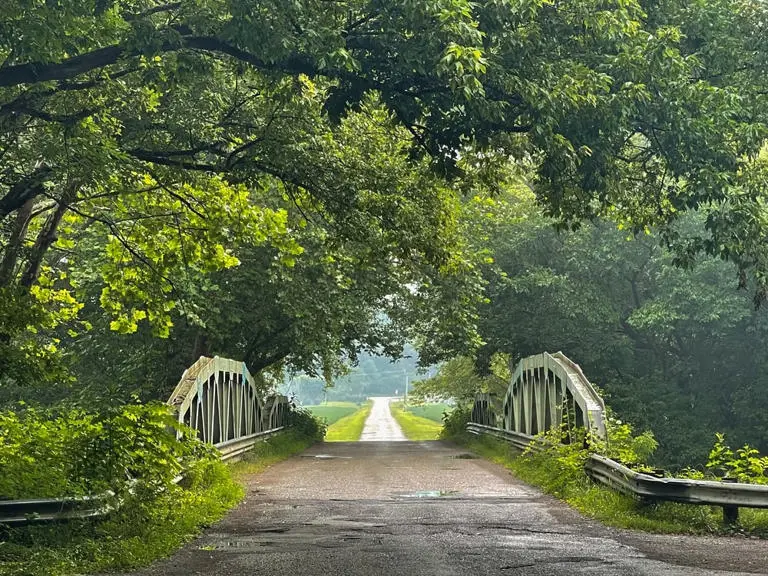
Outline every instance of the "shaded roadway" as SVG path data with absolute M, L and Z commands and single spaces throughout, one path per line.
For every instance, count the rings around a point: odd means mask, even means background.
M 513 478 L 506 470 L 444 442 L 405 442 L 319 443 L 306 452 L 247 479 L 247 498 L 227 517 L 169 559 L 163 560 L 138 574 L 147 576 L 240 575 L 301 576 L 530 575 L 682 575 L 767 573 L 768 541 L 726 537 L 661 536 L 606 528 Z

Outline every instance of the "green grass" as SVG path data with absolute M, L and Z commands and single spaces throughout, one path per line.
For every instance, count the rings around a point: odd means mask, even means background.
M 216 461 L 194 474 L 188 475 L 184 482 L 158 498 L 145 501 L 139 496 L 128 502 L 117 512 L 103 521 L 76 521 L 11 529 L 0 534 L 0 576 L 57 576 L 131 570 L 142 567 L 171 554 L 201 531 L 224 516 L 244 496 L 243 488 L 237 481 L 242 475 L 256 473 L 277 462 L 306 449 L 315 440 L 295 432 L 287 432 L 258 445 L 243 461 L 230 466 Z
M 289 429 L 284 433 L 279 434 L 259 444 L 247 453 L 244 459 L 230 465 L 235 480 L 241 480 L 243 476 L 259 473 L 276 463 L 302 452 L 315 443 L 315 439 Z
M 564 470 L 545 457 L 523 457 L 506 443 L 492 438 L 463 435 L 451 439 L 483 457 L 508 469 L 517 477 L 559 498 L 583 514 L 610 526 L 656 533 L 719 534 L 744 533 L 768 538 L 768 511 L 742 508 L 740 512 L 740 523 L 735 526 L 725 526 L 722 522 L 722 508 L 716 507 L 670 503 L 644 504 L 633 498 L 592 482 L 584 472 L 574 474 L 572 470 Z
M 400 426 L 405 436 L 410 440 L 420 441 L 427 440 L 436 440 L 439 436 L 443 426 L 433 420 L 415 415 L 409 411 L 403 409 L 403 402 L 392 402 L 390 406 L 391 413 Z
M 431 404 L 426 404 L 414 406 L 407 406 L 406 410 L 416 416 L 429 419 L 442 424 L 444 412 L 451 412 L 454 407 L 443 403 L 435 403 Z
M 325 437 L 325 441 L 330 442 L 359 441 L 367 418 L 371 410 L 371 402 L 367 402 L 355 412 L 341 418 L 328 427 Z
M 304 407 L 318 418 L 325 420 L 326 424 L 331 425 L 344 417 L 352 414 L 360 409 L 360 405 L 350 402 L 330 402 L 319 405 L 312 405 Z

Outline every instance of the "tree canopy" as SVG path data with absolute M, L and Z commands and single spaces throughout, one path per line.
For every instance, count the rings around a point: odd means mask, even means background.
M 766 431 L 766 318 L 764 309 L 754 309 L 750 290 L 739 290 L 734 264 L 711 257 L 701 259 L 690 269 L 680 269 L 672 252 L 660 245 L 657 235 L 619 230 L 614 222 L 596 221 L 573 231 L 556 231 L 550 218 L 544 217 L 529 191 L 520 188 L 496 199 L 502 217 L 487 228 L 493 263 L 484 267 L 485 301 L 479 308 L 478 332 L 485 344 L 469 357 L 457 357 L 442 366 L 437 377 L 418 383 L 423 394 L 470 403 L 477 392 L 493 392 L 501 397 L 511 381 L 508 373 L 498 378 L 504 367 L 511 368 L 524 356 L 560 350 L 581 365 L 587 377 L 598 386 L 608 405 L 620 416 L 643 429 L 652 430 L 659 443 L 656 463 L 677 468 L 705 462 L 716 433 L 724 433 L 736 443 L 748 443 L 764 453 L 768 450 Z M 705 215 L 691 213 L 680 225 L 682 230 L 700 230 Z
M 586 220 L 605 217 L 636 233 L 653 226 L 675 265 L 689 266 L 702 252 L 732 260 L 759 304 L 768 292 L 764 199 L 765 161 L 759 154 L 766 139 L 766 5 L 758 0 L 675 1 L 579 0 L 565 4 L 546 0 L 387 0 L 299 0 L 289 3 L 264 0 L 61 0 L 54 2 L 8 0 L 0 10 L 0 374 L 15 382 L 63 378 L 53 367 L 61 351 L 77 363 L 76 375 L 97 382 L 101 365 L 114 366 L 128 380 L 164 380 L 198 353 L 223 353 L 245 359 L 255 371 L 284 361 L 315 374 L 332 372 L 340 357 L 353 360 L 360 349 L 396 355 L 408 338 L 418 342 L 426 363 L 472 351 L 483 342 L 476 330 L 489 251 L 480 237 L 492 208 L 484 202 L 523 177 L 554 224 L 574 228 Z M 701 226 L 683 225 L 688 210 L 699 211 Z

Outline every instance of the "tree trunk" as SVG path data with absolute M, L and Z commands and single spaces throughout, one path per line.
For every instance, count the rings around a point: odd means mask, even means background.
M 26 237 L 29 221 L 30 223 L 32 209 L 35 202 L 35 198 L 29 198 L 17 212 L 16 217 L 11 233 L 0 267 L 0 288 L 11 284 L 14 278 L 20 252 Z
M 63 216 L 66 212 L 68 208 L 69 202 L 74 196 L 77 189 L 77 185 L 69 184 L 58 204 L 53 214 L 51 214 L 38 235 L 37 239 L 33 248 L 26 268 L 20 280 L 20 285 L 29 288 L 34 284 L 38 277 L 45 254 L 57 238 L 57 229 Z
M 195 337 L 192 354 L 192 363 L 202 356 L 206 356 L 210 355 L 210 345 L 207 336 L 202 329 L 198 329 Z

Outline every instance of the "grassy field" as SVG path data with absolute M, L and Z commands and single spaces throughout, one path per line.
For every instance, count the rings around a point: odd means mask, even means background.
M 352 402 L 328 402 L 320 405 L 311 405 L 303 407 L 310 411 L 317 417 L 325 420 L 328 425 L 332 425 L 343 417 L 350 415 L 359 410 L 361 406 Z
M 442 403 L 435 403 L 433 404 L 426 404 L 414 406 L 408 406 L 406 410 L 416 416 L 429 419 L 442 424 L 443 420 L 443 413 L 452 411 L 453 407 Z
M 357 441 L 360 439 L 366 420 L 371 410 L 371 403 L 367 402 L 353 413 L 339 419 L 329 426 L 326 433 L 325 441 L 330 442 Z
M 739 524 L 735 526 L 725 526 L 722 522 L 722 511 L 720 507 L 699 506 L 668 502 L 643 505 L 631 497 L 594 483 L 585 474 L 575 481 L 563 482 L 559 470 L 544 458 L 525 458 L 507 444 L 493 438 L 464 435 L 453 440 L 486 458 L 512 471 L 515 476 L 559 498 L 583 514 L 611 526 L 657 533 L 726 534 L 748 534 L 768 538 L 768 511 L 744 508 L 740 509 Z
M 416 441 L 427 440 L 436 440 L 442 429 L 442 425 L 431 419 L 418 416 L 404 409 L 402 402 L 395 402 L 390 404 L 390 408 L 393 416 L 400 426 L 407 439 Z

